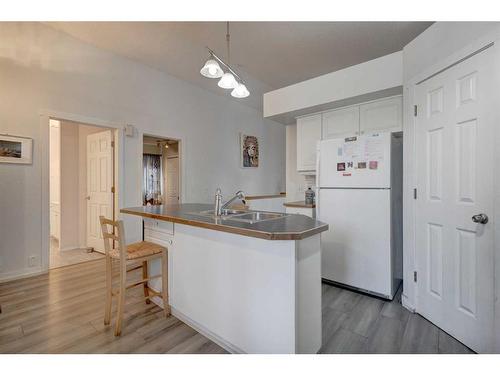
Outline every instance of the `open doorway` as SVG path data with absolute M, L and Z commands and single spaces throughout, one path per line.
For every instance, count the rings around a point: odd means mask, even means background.
M 143 180 L 142 199 L 143 205 L 168 205 L 180 203 L 180 188 L 179 157 L 180 141 L 175 139 L 150 136 L 145 134 L 143 137 Z
M 115 142 L 116 133 L 114 129 L 106 128 L 63 120 L 49 119 L 49 173 L 50 225 L 49 269 L 56 268 L 102 258 L 104 251 L 99 222 L 99 214 L 113 219 L 115 210 Z

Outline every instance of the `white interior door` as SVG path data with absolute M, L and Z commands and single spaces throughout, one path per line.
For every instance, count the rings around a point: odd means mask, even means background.
M 113 183 L 113 160 L 112 131 L 108 130 L 102 132 L 91 134 L 87 136 L 87 247 L 93 247 L 95 251 L 104 252 L 104 245 L 100 227 L 99 216 L 103 214 L 106 218 L 113 219 L 113 195 L 112 191 Z
M 167 194 L 167 204 L 179 204 L 179 157 L 173 158 L 167 158 L 166 186 Z
M 418 112 L 416 127 L 417 185 L 418 190 L 416 225 L 416 240 L 418 283 L 417 311 L 431 321 L 477 352 L 487 352 L 492 350 L 494 284 L 493 271 L 493 143 L 494 125 L 493 118 L 495 93 L 492 80 L 494 67 L 493 48 L 489 48 L 415 87 Z M 489 215 L 489 222 L 484 224 L 473 221 L 472 217 L 479 214 Z

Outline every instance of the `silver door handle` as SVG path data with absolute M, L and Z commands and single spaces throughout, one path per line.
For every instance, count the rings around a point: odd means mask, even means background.
M 475 223 L 485 224 L 488 223 L 489 218 L 488 217 L 486 214 L 478 214 L 473 216 L 472 217 L 472 221 Z

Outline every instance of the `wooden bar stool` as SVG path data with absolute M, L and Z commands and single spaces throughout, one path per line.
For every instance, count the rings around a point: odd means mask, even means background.
M 106 295 L 104 324 L 109 325 L 111 320 L 112 296 L 118 296 L 117 316 L 115 328 L 115 336 L 119 336 L 121 332 L 124 309 L 125 297 L 126 290 L 138 286 L 143 286 L 146 303 L 150 303 L 150 299 L 155 296 L 162 296 L 164 308 L 164 313 L 167 318 L 171 312 L 168 299 L 168 249 L 162 246 L 150 242 L 144 241 L 126 245 L 123 221 L 112 221 L 100 215 L 100 221 L 105 248 L 106 262 Z M 148 276 L 148 261 L 161 258 L 162 272 L 160 275 Z M 118 290 L 112 290 L 112 260 L 119 261 L 119 286 Z M 127 276 L 127 272 L 133 271 L 142 268 L 142 279 L 129 285 L 126 284 Z M 148 280 L 162 277 L 162 292 L 156 292 L 148 287 Z M 111 245 L 111 240 L 116 241 L 114 250 Z M 127 270 L 127 265 L 134 264 L 136 266 Z M 110 233 L 108 230 L 108 226 L 114 227 Z

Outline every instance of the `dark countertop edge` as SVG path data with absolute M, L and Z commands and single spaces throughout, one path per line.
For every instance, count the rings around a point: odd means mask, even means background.
M 165 221 L 192 226 L 215 230 L 219 231 L 268 240 L 301 240 L 328 230 L 328 224 L 324 224 L 315 228 L 300 232 L 287 232 L 275 233 L 258 231 L 245 228 L 241 228 L 195 220 L 181 218 L 174 216 L 152 214 L 144 212 L 140 212 L 124 208 L 119 211 L 125 214 L 129 214 L 143 217 Z
M 247 196 L 246 195 L 245 200 L 252 200 L 267 199 L 278 198 L 282 198 L 286 197 L 286 193 L 280 192 L 282 193 L 277 194 L 265 195 L 261 195 Z
M 307 204 L 303 201 L 296 201 L 292 202 L 286 202 L 282 204 L 286 207 L 291 207 L 308 208 L 314 208 L 317 206 L 314 204 Z

